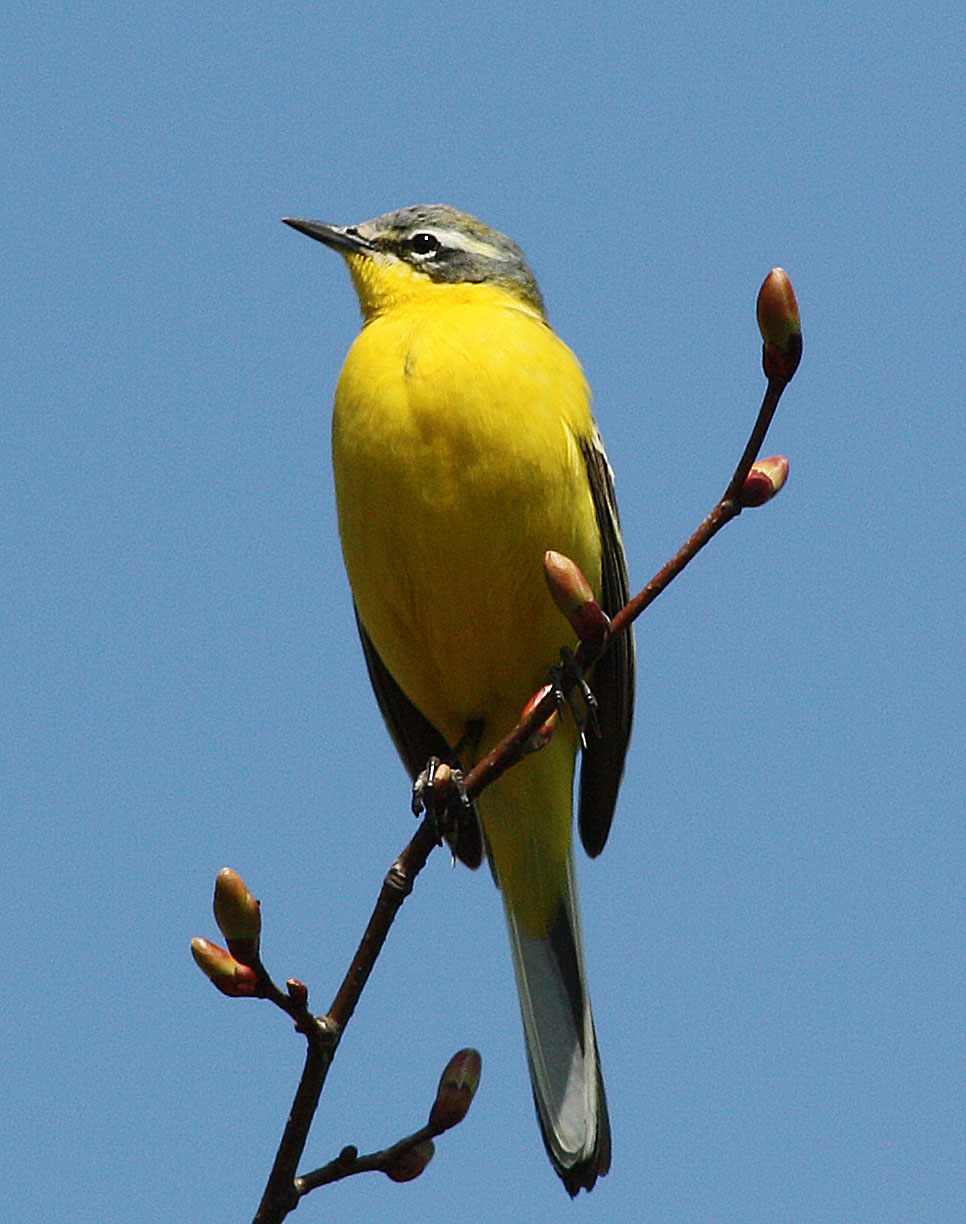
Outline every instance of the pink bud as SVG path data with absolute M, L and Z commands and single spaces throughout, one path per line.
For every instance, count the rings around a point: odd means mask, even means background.
M 786 482 L 789 470 L 789 464 L 786 456 L 773 456 L 757 460 L 750 470 L 741 489 L 740 499 L 743 507 L 758 507 L 770 500 L 779 492 Z
M 555 604 L 567 619 L 581 640 L 602 642 L 607 632 L 609 621 L 597 601 L 590 583 L 575 562 L 560 553 L 550 550 L 544 554 L 544 574 Z
M 191 952 L 197 964 L 213 984 L 223 993 L 231 997 L 250 997 L 256 993 L 258 978 L 254 970 L 238 961 L 226 950 L 204 938 L 195 938 L 191 943 Z
M 468 1048 L 459 1051 L 452 1057 L 443 1072 L 439 1084 L 436 1097 L 429 1118 L 429 1125 L 440 1132 L 444 1131 L 458 1124 L 466 1115 L 479 1084 L 481 1075 L 481 1055 L 474 1049 Z

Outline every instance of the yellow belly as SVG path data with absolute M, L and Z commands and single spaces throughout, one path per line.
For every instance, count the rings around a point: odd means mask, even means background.
M 551 601 L 542 576 L 542 555 L 550 547 L 575 559 L 597 589 L 600 578 L 600 537 L 578 440 L 592 430 L 587 386 L 575 357 L 545 324 L 526 312 L 487 302 L 442 308 L 438 299 L 426 305 L 409 304 L 368 322 L 349 353 L 337 390 L 333 432 L 334 459 L 341 535 L 347 568 L 361 619 L 382 659 L 404 691 L 453 746 L 471 720 L 485 720 L 484 748 L 507 731 L 571 634 Z

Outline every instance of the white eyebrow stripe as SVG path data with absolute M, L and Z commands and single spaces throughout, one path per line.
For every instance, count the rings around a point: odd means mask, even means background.
M 428 225 L 429 226 L 414 228 L 413 233 L 428 233 L 439 239 L 442 245 L 449 248 L 453 248 L 489 258 L 499 257 L 500 249 L 484 240 L 476 238 L 460 230 Z

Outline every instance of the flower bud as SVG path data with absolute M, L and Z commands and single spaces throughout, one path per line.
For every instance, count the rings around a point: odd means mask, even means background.
M 582 641 L 602 642 L 607 632 L 609 621 L 596 599 L 592 587 L 579 567 L 570 558 L 551 550 L 544 555 L 544 575 L 555 603 Z
M 308 996 L 308 989 L 305 984 L 298 979 L 287 979 L 286 985 L 287 991 L 290 998 L 298 1007 L 303 1007 L 307 1006 Z
M 538 751 L 543 748 L 550 742 L 559 720 L 559 712 L 555 709 L 542 725 L 538 727 L 523 744 L 522 750 L 525 755 Z M 546 685 L 537 691 L 524 708 L 521 714 L 521 721 L 526 719 L 551 689 L 552 685 Z
M 759 506 L 772 499 L 785 484 L 789 470 L 789 464 L 786 456 L 773 456 L 757 460 L 750 470 L 741 489 L 740 500 L 743 507 L 754 507 Z
M 764 342 L 763 353 L 763 367 L 767 377 L 788 381 L 792 378 L 801 358 L 802 345 L 800 312 L 794 290 L 784 269 L 776 268 L 771 271 L 761 287 L 757 301 L 757 315 L 759 328 Z
M 793 337 L 801 334 L 800 313 L 795 293 L 785 270 L 777 266 L 770 272 L 763 283 L 757 299 L 757 318 L 763 341 L 787 352 Z
M 191 944 L 191 952 L 197 964 L 213 984 L 224 994 L 231 997 L 249 997 L 255 994 L 258 980 L 255 971 L 248 966 L 239 962 L 229 952 L 217 945 L 203 938 L 195 938 Z
M 429 1125 L 441 1132 L 458 1124 L 466 1115 L 479 1084 L 481 1073 L 481 1056 L 474 1048 L 459 1050 L 449 1061 L 441 1076 L 436 1097 L 429 1116 Z
M 219 872 L 216 878 L 213 907 L 217 924 L 228 942 L 229 949 L 235 957 L 243 963 L 249 963 L 257 957 L 261 927 L 261 920 L 259 903 L 250 892 L 239 874 L 227 866 Z
M 407 1149 L 389 1159 L 382 1167 L 382 1171 L 392 1180 L 396 1182 L 406 1182 L 414 1179 L 422 1173 L 431 1160 L 435 1152 L 435 1147 L 432 1140 L 427 1139 L 413 1147 Z

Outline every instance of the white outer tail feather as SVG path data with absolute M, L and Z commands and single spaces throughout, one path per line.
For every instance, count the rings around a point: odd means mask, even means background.
M 609 1124 L 585 973 L 575 875 L 572 853 L 568 865 L 568 888 L 562 903 L 562 928 L 536 940 L 529 936 L 504 904 L 523 1020 L 533 1091 L 545 1143 L 554 1165 L 572 1196 L 582 1187 L 589 1189 L 609 1168 L 610 1152 Z

